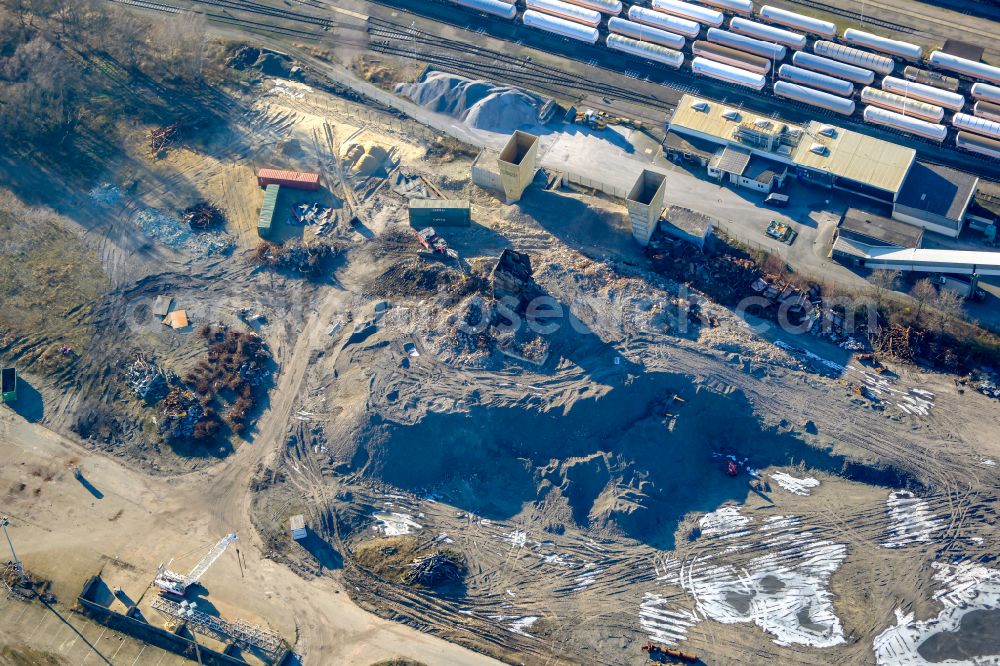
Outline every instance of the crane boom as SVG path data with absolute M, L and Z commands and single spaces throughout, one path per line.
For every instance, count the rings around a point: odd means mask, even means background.
M 231 533 L 217 542 L 209 552 L 195 566 L 186 576 L 166 569 L 161 565 L 158 569 L 157 575 L 154 581 L 162 592 L 182 597 L 189 586 L 197 582 L 225 551 L 230 544 L 238 540 L 236 533 Z
M 219 541 L 212 549 L 191 571 L 186 578 L 186 586 L 196 583 L 204 574 L 225 551 L 231 543 L 239 539 L 235 533 L 231 533 Z

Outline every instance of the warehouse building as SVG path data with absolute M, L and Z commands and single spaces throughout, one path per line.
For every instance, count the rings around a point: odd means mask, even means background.
M 916 162 L 910 172 L 894 204 L 892 218 L 951 237 L 957 237 L 963 228 L 970 205 L 976 192 L 979 180 L 977 176 L 943 166 Z
M 410 198 L 409 203 L 409 223 L 415 228 L 419 229 L 430 226 L 471 226 L 471 208 L 469 200 L 455 200 L 420 198 Z
M 861 266 L 875 248 L 914 249 L 922 246 L 924 232 L 922 228 L 914 226 L 858 208 L 851 208 L 846 211 L 835 232 L 833 246 L 830 254 L 832 258 L 848 265 Z
M 839 189 L 890 204 L 896 200 L 916 157 L 914 150 L 860 133 L 814 121 L 804 125 L 791 124 L 776 118 L 760 116 L 739 108 L 684 94 L 669 121 L 668 131 L 692 139 L 712 142 L 718 146 L 742 148 L 752 155 L 786 166 L 800 179 L 827 187 Z

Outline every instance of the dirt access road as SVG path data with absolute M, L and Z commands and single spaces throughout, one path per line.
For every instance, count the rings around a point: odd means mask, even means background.
M 430 664 L 469 666 L 496 664 L 493 660 L 409 628 L 373 616 L 354 605 L 330 576 L 306 582 L 285 568 L 263 558 L 247 516 L 248 486 L 256 466 L 271 454 L 283 433 L 291 402 L 306 366 L 313 337 L 306 331 L 290 354 L 289 371 L 283 376 L 257 441 L 208 471 L 170 479 L 154 478 L 129 470 L 116 461 L 93 454 L 40 426 L 26 423 L 8 411 L 0 412 L 0 446 L 7 462 L 0 474 L 0 488 L 5 489 L 4 510 L 12 519 L 11 535 L 28 570 L 53 581 L 53 592 L 64 602 L 74 599 L 86 577 L 104 567 L 127 582 L 122 585 L 133 600 L 141 596 L 157 565 L 172 554 L 199 552 L 223 533 L 235 531 L 245 539 L 239 543 L 248 567 L 243 580 L 234 558 L 222 558 L 204 579 L 221 613 L 276 627 L 310 663 L 332 663 L 363 666 L 379 660 L 403 655 Z M 79 465 L 94 491 L 90 492 L 72 476 L 72 468 Z M 320 306 L 318 318 L 336 305 L 336 292 Z

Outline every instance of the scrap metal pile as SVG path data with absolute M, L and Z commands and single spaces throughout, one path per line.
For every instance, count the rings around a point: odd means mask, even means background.
M 221 211 L 214 205 L 210 203 L 202 201 L 186 209 L 182 213 L 182 218 L 192 229 L 201 230 L 220 225 L 224 222 L 224 217 Z
M 287 270 L 305 276 L 317 276 L 321 274 L 326 263 L 339 253 L 340 247 L 327 243 L 278 245 L 272 243 L 264 242 L 259 245 L 254 254 L 254 259 L 258 264 L 273 268 Z
M 167 382 L 163 372 L 153 360 L 140 355 L 128 369 L 126 373 L 126 383 L 136 394 L 140 398 L 148 402 L 155 402 L 167 394 Z
M 431 587 L 450 582 L 454 582 L 462 579 L 466 572 L 466 567 L 463 561 L 453 554 L 437 551 L 427 556 L 419 558 L 413 561 L 403 575 L 403 582 Z
M 923 332 L 910 326 L 905 327 L 899 324 L 892 324 L 888 326 L 880 326 L 875 330 L 869 332 L 869 341 L 874 351 L 883 356 L 911 363 L 918 354 L 923 338 Z

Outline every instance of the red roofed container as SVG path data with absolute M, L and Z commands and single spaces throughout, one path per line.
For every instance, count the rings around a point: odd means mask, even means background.
M 314 191 L 320 189 L 320 177 L 319 173 L 298 172 L 273 169 L 261 169 L 258 173 L 258 183 L 260 187 L 266 187 L 267 185 L 274 184 L 284 187 Z

